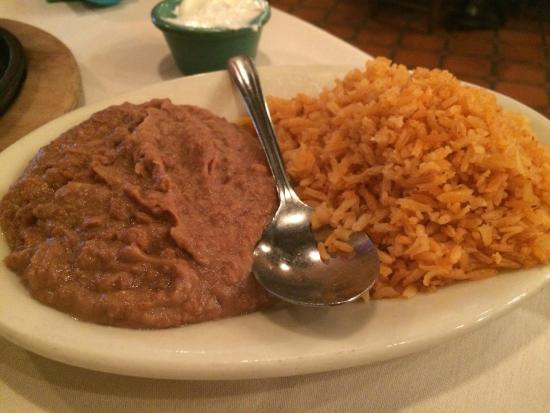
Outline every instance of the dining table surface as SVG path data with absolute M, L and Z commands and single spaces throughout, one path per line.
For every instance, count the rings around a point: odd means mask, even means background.
M 363 366 L 308 375 L 265 379 L 196 381 L 141 378 L 98 372 L 56 362 L 28 351 L 0 337 L 0 412 L 153 412 L 198 411 L 313 412 L 550 412 L 550 288 L 546 287 L 523 301 L 512 310 L 482 326 L 429 349 L 396 359 Z M 74 55 L 81 74 L 82 90 L 80 105 L 91 104 L 157 82 L 181 77 L 162 35 L 150 21 L 150 12 L 156 0 L 123 0 L 114 7 L 93 8 L 81 1 L 1 0 L 0 17 L 32 25 L 48 32 L 63 42 Z M 314 26 L 277 9 L 273 9 L 271 19 L 264 29 L 256 61 L 258 65 L 286 65 L 335 64 L 362 67 L 370 56 L 349 44 Z

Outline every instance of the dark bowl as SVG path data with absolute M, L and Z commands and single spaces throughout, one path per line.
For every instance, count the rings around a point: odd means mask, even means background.
M 26 67 L 26 62 L 24 56 L 23 49 L 17 38 L 7 31 L 0 28 L 0 114 L 2 114 L 16 97 L 24 80 Z

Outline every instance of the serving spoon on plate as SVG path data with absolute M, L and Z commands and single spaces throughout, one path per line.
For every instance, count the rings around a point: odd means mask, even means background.
M 354 233 L 350 239 L 354 252 L 347 256 L 341 255 L 331 258 L 326 262 L 321 259 L 317 246 L 318 242 L 311 228 L 310 221 L 312 209 L 300 200 L 292 188 L 285 169 L 267 106 L 264 99 L 258 75 L 250 58 L 243 56 L 237 56 L 228 60 L 228 71 L 231 79 L 239 91 L 259 137 L 275 181 L 279 202 L 279 206 L 272 221 L 266 228 L 253 253 L 253 263 L 252 270 L 259 283 L 268 291 L 281 299 L 295 304 L 311 306 L 328 306 L 342 304 L 356 299 L 371 288 L 379 273 L 378 251 L 365 233 Z

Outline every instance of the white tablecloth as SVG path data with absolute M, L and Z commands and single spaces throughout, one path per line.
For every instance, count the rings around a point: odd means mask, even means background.
M 427 351 L 403 358 L 373 365 L 308 376 L 260 380 L 204 382 L 141 379 L 94 372 L 54 362 L 28 352 L 0 338 L 0 411 L 4 412 L 165 412 L 178 411 L 337 412 L 382 411 L 429 412 L 549 412 L 550 406 L 550 289 L 546 288 L 513 311 L 473 332 Z M 154 82 L 180 76 L 161 35 L 149 21 L 149 12 L 155 0 L 123 0 L 119 7 L 92 10 L 77 2 L 48 4 L 43 0 L 1 0 L 0 16 L 32 24 L 58 36 L 73 52 L 81 70 L 84 94 L 83 103 L 91 103 Z M 367 56 L 353 47 L 310 25 L 274 9 L 271 22 L 264 29 L 257 63 L 278 65 L 323 63 L 362 65 Z

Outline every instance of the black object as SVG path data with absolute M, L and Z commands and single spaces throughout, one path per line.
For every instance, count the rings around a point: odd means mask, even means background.
M 9 105 L 16 97 L 24 80 L 26 69 L 26 62 L 21 44 L 16 37 L 4 29 L 0 28 L 0 115 L 5 112 Z
M 451 29 L 497 29 L 505 24 L 509 8 L 516 2 L 509 0 L 462 0 L 457 10 L 449 16 L 449 25 Z

